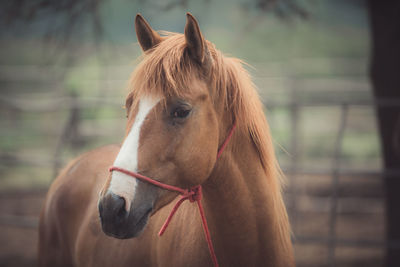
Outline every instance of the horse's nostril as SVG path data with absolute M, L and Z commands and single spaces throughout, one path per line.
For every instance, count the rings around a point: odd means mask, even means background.
M 100 217 L 103 223 L 122 223 L 124 219 L 125 220 L 128 215 L 128 213 L 125 208 L 126 204 L 126 199 L 113 193 L 109 193 L 100 200 L 98 206 Z
M 103 212 L 103 203 L 100 201 L 99 200 L 98 207 L 98 208 L 100 216 L 101 216 L 101 215 Z
M 125 217 L 127 214 L 126 209 L 125 211 L 126 202 L 125 198 L 122 197 L 111 193 L 112 195 L 114 210 L 113 214 L 114 213 L 117 217 Z

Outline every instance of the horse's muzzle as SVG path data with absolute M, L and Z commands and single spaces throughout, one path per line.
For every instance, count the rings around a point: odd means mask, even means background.
M 107 192 L 104 196 L 100 198 L 98 205 L 99 212 L 102 228 L 104 233 L 115 238 L 124 239 L 136 237 L 141 233 L 146 225 L 153 207 L 152 202 L 147 201 L 139 204 L 141 205 L 131 205 L 131 208 L 129 212 L 125 210 L 125 199 L 111 192 Z

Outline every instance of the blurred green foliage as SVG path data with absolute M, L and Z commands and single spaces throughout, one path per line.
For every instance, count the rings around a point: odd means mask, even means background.
M 366 11 L 362 6 L 350 4 L 346 1 L 300 1 L 309 14 L 305 20 L 296 16 L 285 20 L 271 12 L 262 12 L 253 2 L 236 0 L 206 1 L 185 1 L 185 5 L 177 5 L 166 9 L 166 1 L 104 1 L 99 14 L 103 31 L 100 37 L 93 35 L 87 21 L 78 26 L 78 30 L 64 43 L 44 39 L 46 28 L 52 21 L 51 14 L 36 19 L 30 23 L 18 23 L 12 26 L 2 25 L 0 59 L 0 189 L 44 187 L 54 178 L 54 163 L 58 157 L 62 165 L 74 156 L 100 145 L 120 142 L 124 134 L 125 112 L 123 108 L 126 83 L 141 54 L 134 35 L 133 18 L 140 11 L 155 29 L 182 32 L 185 24 L 185 12 L 190 11 L 198 18 L 204 36 L 226 54 L 245 59 L 252 67 L 248 67 L 266 105 L 266 113 L 270 122 L 279 160 L 284 167 L 289 167 L 293 158 L 290 146 L 295 133 L 298 147 L 297 164 L 305 168 L 331 168 L 336 135 L 338 131 L 340 115 L 340 106 L 310 105 L 301 109 L 298 115 L 298 132 L 293 133 L 291 115 L 287 105 L 291 103 L 316 103 L 354 101 L 370 102 L 371 96 L 367 73 L 368 66 L 369 36 Z M 346 168 L 377 169 L 380 165 L 380 154 L 373 108 L 369 106 L 350 107 L 348 122 L 342 146 L 341 167 Z M 67 138 L 60 144 L 60 139 L 70 118 L 72 94 L 80 104 L 78 128 L 78 136 Z

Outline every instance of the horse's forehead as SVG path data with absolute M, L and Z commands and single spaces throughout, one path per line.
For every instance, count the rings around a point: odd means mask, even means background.
M 148 115 L 157 105 L 159 103 L 164 99 L 164 97 L 156 95 L 148 94 L 138 97 L 140 98 L 136 100 L 136 105 L 132 107 L 132 110 L 127 123 L 127 135 L 131 130 L 135 123 L 139 120 L 144 120 Z
M 140 99 L 144 96 L 147 97 L 150 95 L 158 95 L 159 98 L 167 100 L 171 98 L 183 98 L 187 100 L 196 99 L 198 96 L 209 92 L 208 80 L 194 70 L 193 73 L 175 73 L 175 71 L 171 72 L 168 79 L 165 74 L 160 76 L 159 71 L 150 71 L 149 78 L 146 80 L 139 78 L 131 84 L 132 88 L 132 93 L 127 97 L 132 99 L 132 97 Z

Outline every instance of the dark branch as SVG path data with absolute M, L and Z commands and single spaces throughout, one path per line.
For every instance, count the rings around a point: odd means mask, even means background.
M 100 16 L 100 9 L 105 0 L 4 0 L 0 5 L 0 20 L 11 30 L 13 26 L 24 25 L 38 21 L 43 21 L 49 26 L 44 34 L 46 41 L 57 41 L 65 46 L 69 42 L 72 35 L 80 31 L 84 23 L 88 20 L 91 25 L 94 37 L 97 39 L 102 36 L 103 32 Z
M 306 8 L 297 1 L 295 0 L 256 0 L 256 8 L 260 10 L 261 12 L 265 13 L 270 12 L 274 13 L 279 17 L 283 19 L 289 19 L 296 16 L 302 19 L 308 19 L 310 15 Z

